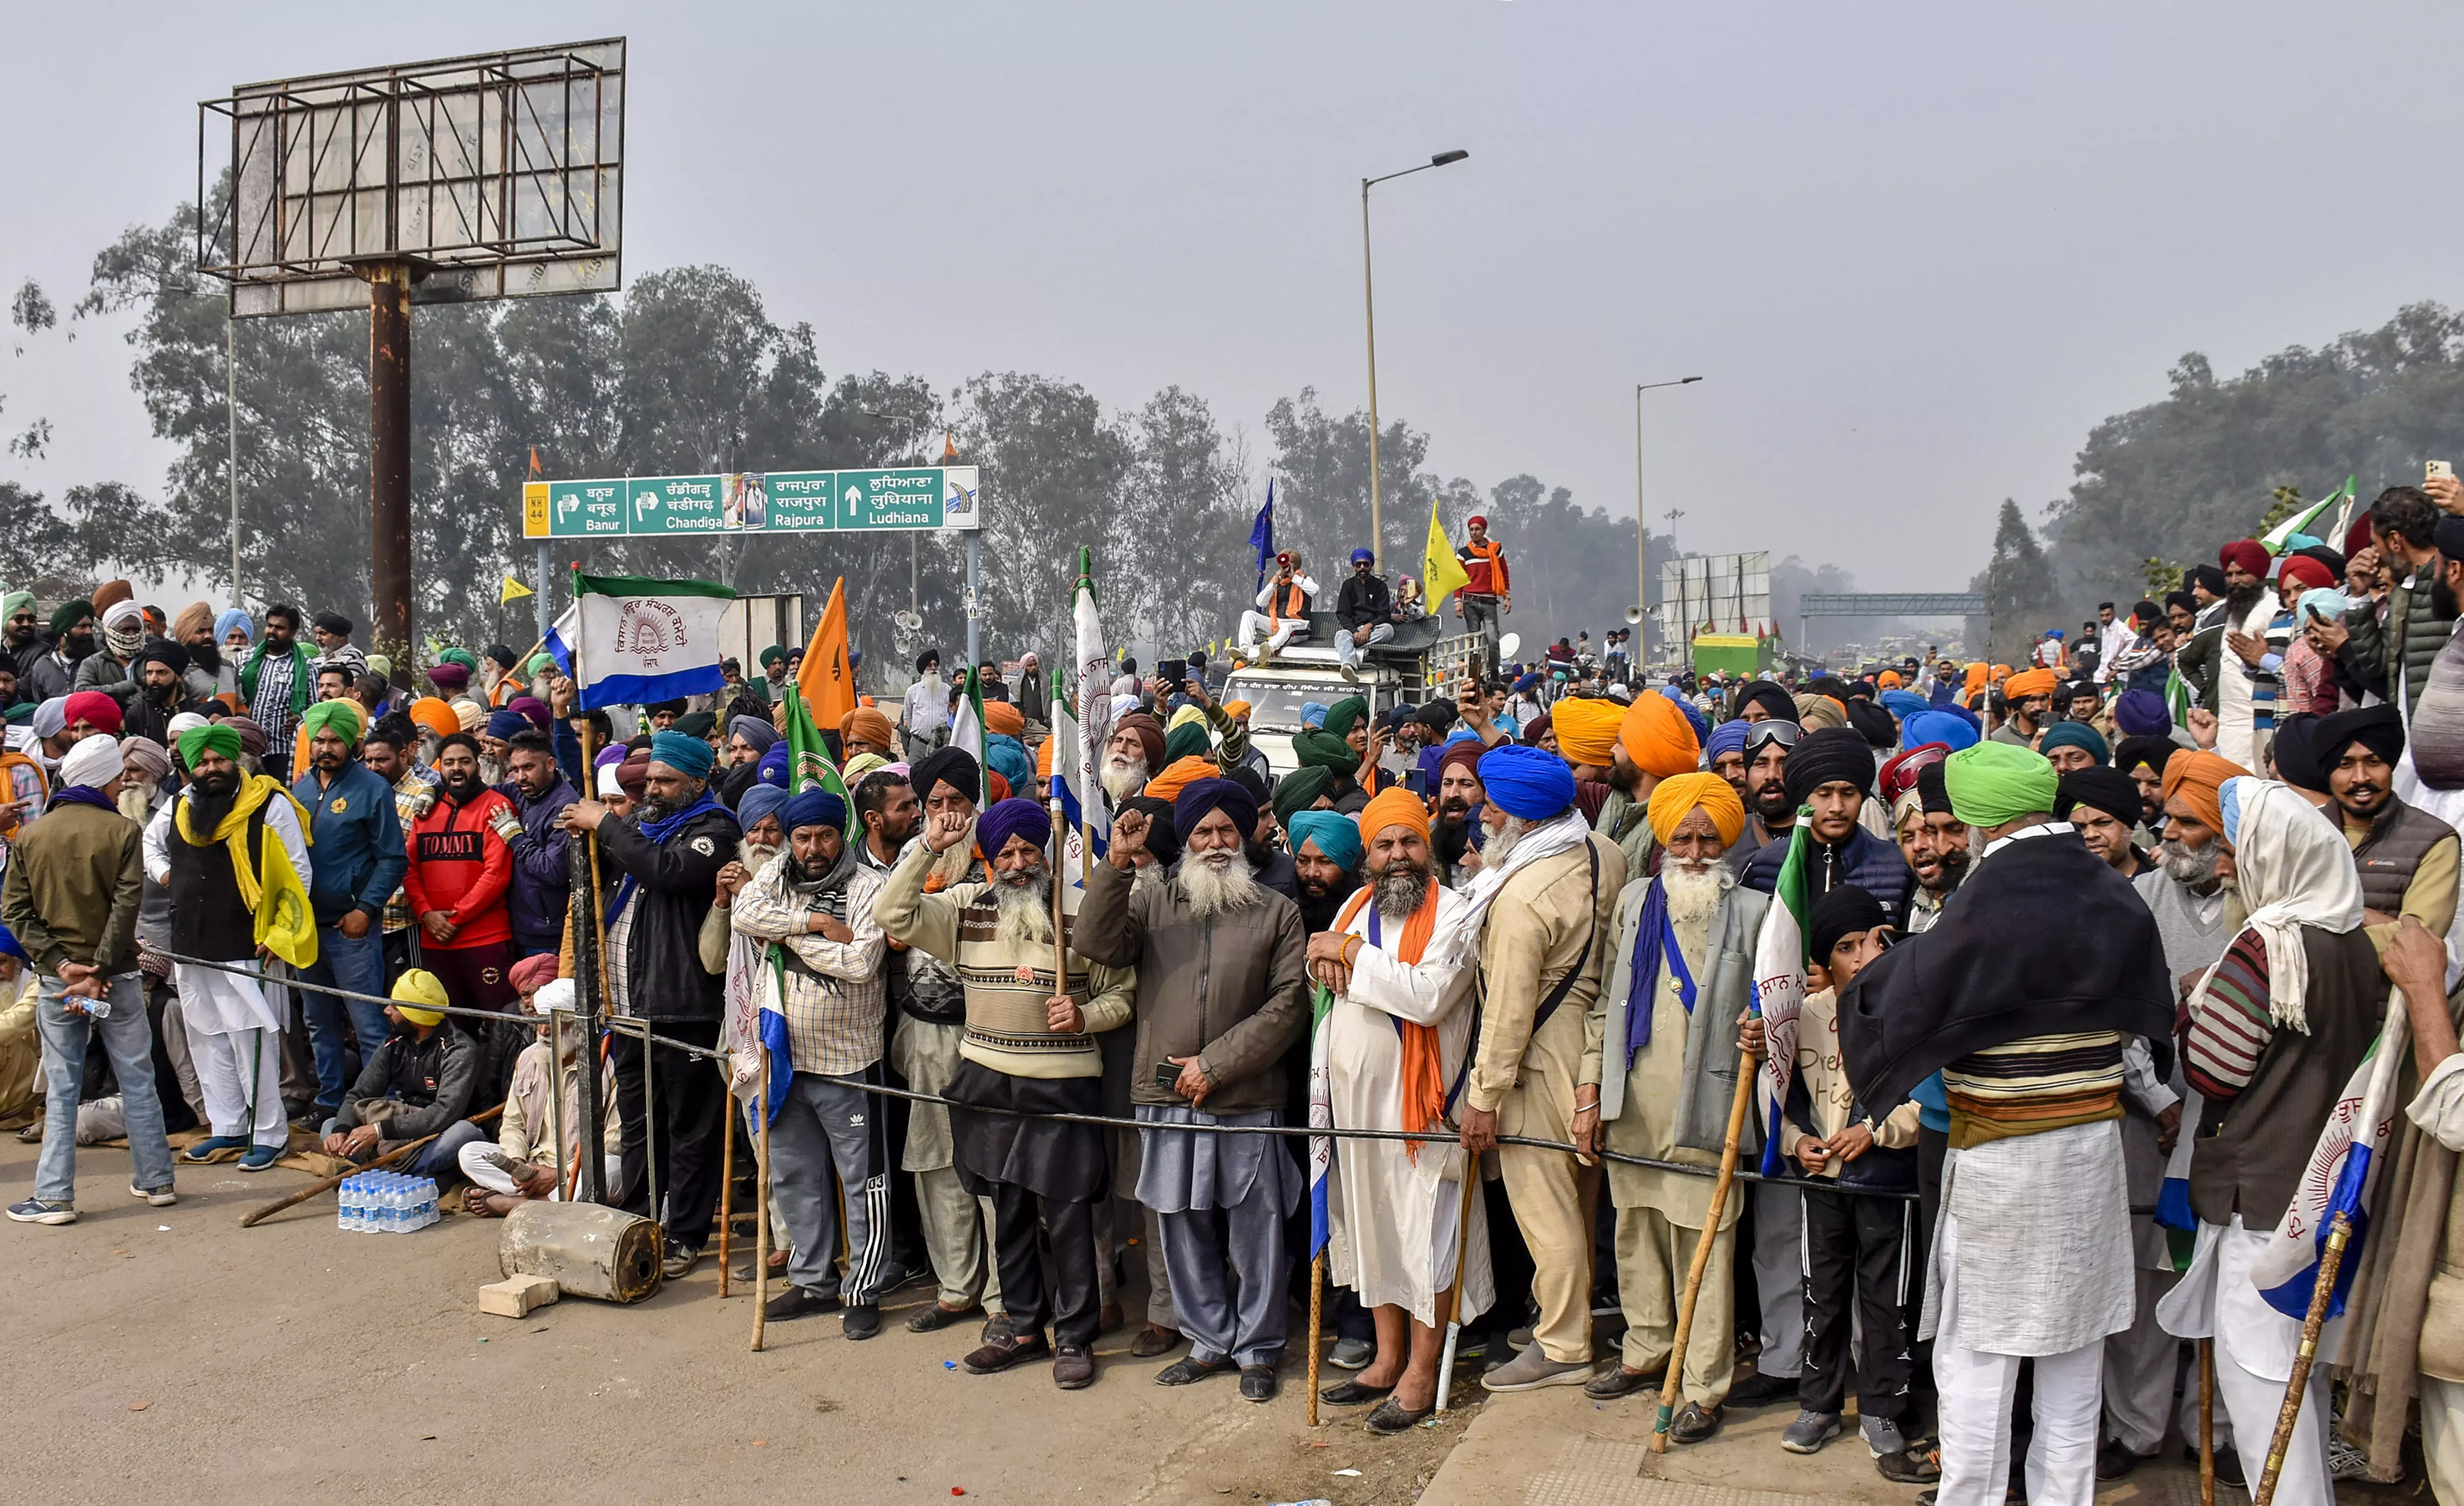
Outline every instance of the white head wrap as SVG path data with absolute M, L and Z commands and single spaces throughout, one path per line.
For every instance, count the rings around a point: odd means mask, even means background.
M 117 739 L 106 735 L 96 735 L 81 740 L 73 745 L 58 766 L 62 787 L 88 786 L 99 788 L 122 773 L 125 763 Z

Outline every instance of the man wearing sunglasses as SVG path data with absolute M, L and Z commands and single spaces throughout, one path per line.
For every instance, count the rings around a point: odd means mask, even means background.
M 1745 757 L 1747 763 L 1745 799 L 1749 816 L 1746 831 L 1722 859 L 1733 874 L 1741 877 L 1753 853 L 1771 842 L 1788 840 L 1796 817 L 1796 804 L 1789 797 L 1783 775 L 1785 760 L 1803 731 L 1797 722 L 1771 718 L 1750 722 L 1746 731 Z

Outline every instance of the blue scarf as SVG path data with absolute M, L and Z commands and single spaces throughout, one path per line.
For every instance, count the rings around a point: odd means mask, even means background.
M 731 824 L 735 824 L 735 817 L 725 805 L 713 796 L 707 786 L 698 799 L 661 820 L 640 823 L 638 830 L 643 837 L 654 844 L 663 844 L 687 823 L 712 810 L 727 816 Z M 627 872 L 621 878 L 605 912 L 605 922 L 612 926 L 639 887 L 634 876 Z
M 1677 979 L 1680 1001 L 1690 1016 L 1696 1003 L 1696 987 L 1674 932 L 1662 881 L 1656 875 L 1650 883 L 1638 925 L 1638 938 L 1630 979 L 1625 1065 L 1629 1072 L 1638 1053 L 1650 1043 L 1657 987 L 1663 957 Z
M 89 786 L 74 786 L 57 790 L 50 799 L 54 806 L 72 803 L 88 805 L 119 814 L 119 807 L 99 789 Z

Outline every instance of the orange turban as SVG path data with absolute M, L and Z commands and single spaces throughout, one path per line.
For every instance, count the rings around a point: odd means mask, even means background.
M 1359 813 L 1358 824 L 1364 847 L 1388 826 L 1402 826 L 1414 831 L 1424 842 L 1431 836 L 1431 823 L 1423 800 L 1397 786 L 1389 786 L 1371 799 Z
M 1735 843 L 1744 830 L 1746 811 L 1732 786 L 1723 777 L 1705 772 L 1689 772 L 1662 779 L 1652 792 L 1646 809 L 1647 820 L 1660 843 L 1665 847 L 1672 839 L 1678 826 L 1698 807 L 1709 814 L 1725 845 Z
M 1628 709 L 1608 698 L 1569 698 L 1559 700 L 1552 709 L 1552 726 L 1557 736 L 1560 753 L 1570 764 L 1608 767 Z M 1671 714 L 1683 717 L 1670 705 Z
M 1971 696 L 1986 689 L 1990 671 L 1987 664 L 1980 661 L 1968 664 L 1965 671 L 1966 678 L 1962 693 L 1963 697 Z
M 1237 720 L 1249 714 L 1252 709 L 1250 701 L 1236 698 L 1221 702 L 1221 709 L 1229 716 Z
M 1051 774 L 1051 762 L 1056 739 L 1048 737 L 1038 743 L 1036 751 L 1036 767 L 1039 780 L 1048 784 Z
M 1025 718 L 1020 709 L 1007 701 L 986 701 L 984 705 L 984 723 L 987 730 L 993 733 L 1018 738 L 1023 737 Z
M 1217 777 L 1221 771 L 1212 757 L 1191 755 L 1175 762 L 1152 778 L 1141 793 L 1147 797 L 1170 801 L 1176 798 L 1183 787 L 1196 780 Z
M 432 697 L 422 697 L 412 701 L 408 709 L 410 720 L 419 726 L 442 738 L 462 731 L 460 718 L 443 699 Z
M 2198 750 L 2177 750 L 2166 763 L 2161 790 L 2167 802 L 2178 796 L 2200 823 L 2216 831 L 2221 839 L 2223 826 L 2220 798 L 2221 785 L 2230 778 L 2248 777 L 2250 771 L 2216 753 Z
M 2006 699 L 2013 700 L 2034 697 L 2052 695 L 2057 685 L 2057 677 L 2052 670 L 2040 668 L 2011 675 L 2003 683 L 2002 690 Z
M 1995 664 L 1991 667 L 1990 678 L 1991 683 L 1998 684 L 2009 676 L 2012 672 L 2010 666 L 2003 664 Z
M 1630 761 L 1643 772 L 1662 779 L 1697 770 L 1701 764 L 1700 742 L 1689 720 L 1671 699 L 1656 693 L 1638 695 L 1619 721 L 1618 741 Z
M 891 747 L 894 743 L 891 723 L 884 714 L 869 707 L 857 707 L 843 717 L 839 728 L 843 740 L 852 738 L 882 747 Z
M 1897 672 L 1885 670 L 1877 676 L 1877 688 L 1887 689 L 1901 688 L 1904 681 Z

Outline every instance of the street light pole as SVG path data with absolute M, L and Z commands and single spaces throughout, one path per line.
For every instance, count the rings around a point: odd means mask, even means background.
M 1378 177 L 1361 179 L 1364 271 L 1364 304 L 1367 331 L 1370 462 L 1371 547 L 1383 569 L 1381 486 L 1375 350 L 1374 280 L 1371 248 L 1370 189 L 1375 184 L 1467 159 L 1467 150 L 1457 149 L 1435 154 L 1428 163 Z
M 1648 662 L 1649 633 L 1648 613 L 1647 523 L 1645 520 L 1643 492 L 1642 393 L 1655 388 L 1688 385 L 1703 380 L 1698 375 L 1672 381 L 1636 385 L 1638 564 L 1638 591 L 1635 608 L 1644 616 L 1645 642 L 1637 659 L 1638 664 Z M 1673 509 L 1668 515 L 1672 524 L 1670 536 L 1672 557 L 1675 543 L 1674 523 L 1681 513 Z

